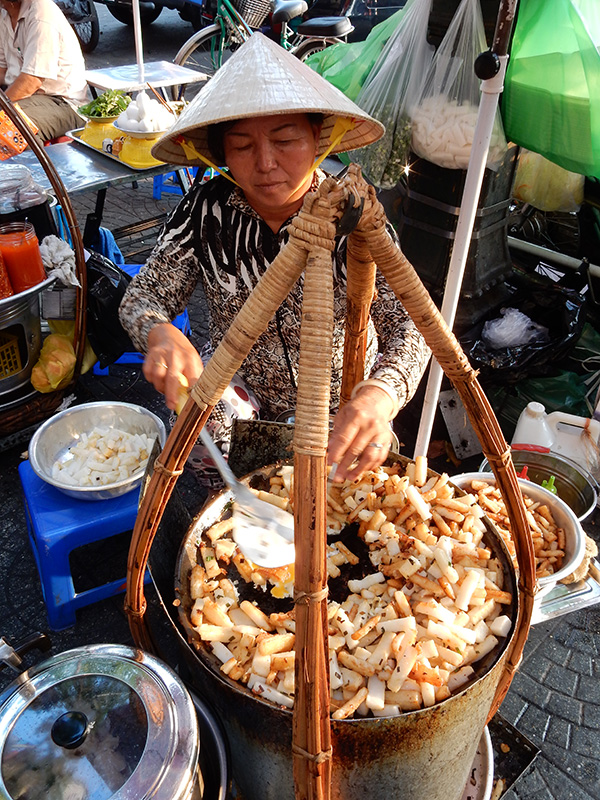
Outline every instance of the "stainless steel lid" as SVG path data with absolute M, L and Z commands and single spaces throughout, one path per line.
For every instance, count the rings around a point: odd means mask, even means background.
M 140 650 L 118 645 L 95 645 L 67 651 L 47 660 L 21 675 L 0 697 L 0 796 L 18 800 L 126 800 L 174 800 L 188 796 L 198 757 L 198 724 L 192 700 L 177 675 L 161 661 Z

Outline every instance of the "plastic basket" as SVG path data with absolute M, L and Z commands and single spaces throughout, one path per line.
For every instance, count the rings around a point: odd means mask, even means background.
M 272 5 L 271 0 L 233 0 L 233 4 L 250 28 L 259 28 L 265 20 L 271 10 Z
M 0 330 L 0 379 L 16 374 L 21 371 L 22 367 L 18 344 L 18 337 Z
M 21 133 L 17 129 L 15 125 L 3 111 L 0 111 L 0 160 L 5 160 L 24 151 L 28 145 Z

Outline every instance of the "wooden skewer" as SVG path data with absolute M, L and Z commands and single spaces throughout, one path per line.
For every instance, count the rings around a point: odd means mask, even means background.
M 156 89 L 147 82 L 147 86 L 156 97 L 163 106 L 169 110 L 169 112 L 175 115 L 175 111 L 160 94 Z

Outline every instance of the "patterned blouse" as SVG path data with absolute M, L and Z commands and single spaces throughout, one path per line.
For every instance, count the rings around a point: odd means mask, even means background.
M 198 281 L 202 282 L 206 297 L 210 339 L 213 346 L 217 346 L 258 280 L 286 242 L 288 220 L 276 234 L 249 205 L 240 189 L 221 176 L 204 183 L 196 183 L 171 215 L 146 265 L 130 283 L 120 308 L 121 321 L 140 351 L 146 353 L 148 333 L 154 325 L 170 321 L 183 311 Z M 256 395 L 261 405 L 261 415 L 268 420 L 295 406 L 303 280 L 302 276 L 256 343 L 238 373 Z M 385 381 L 397 390 L 401 409 L 413 395 L 427 362 L 429 351 L 409 316 L 379 273 L 376 286 L 377 294 L 371 310 L 366 366 L 368 375 Z M 344 334 L 346 274 L 345 267 L 346 241 L 341 237 L 337 242 L 334 257 L 334 325 L 331 396 L 332 413 L 338 407 L 341 381 Z M 318 172 L 314 179 L 318 186 L 325 174 Z

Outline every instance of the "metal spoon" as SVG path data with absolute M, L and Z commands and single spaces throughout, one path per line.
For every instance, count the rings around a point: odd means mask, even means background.
M 232 534 L 235 541 L 243 555 L 257 565 L 269 568 L 284 566 L 294 562 L 295 558 L 294 535 L 294 519 L 291 514 L 255 496 L 252 491 L 237 480 L 216 444 L 204 428 L 200 433 L 200 439 L 207 449 L 225 483 L 234 496 L 233 512 L 234 524 Z

